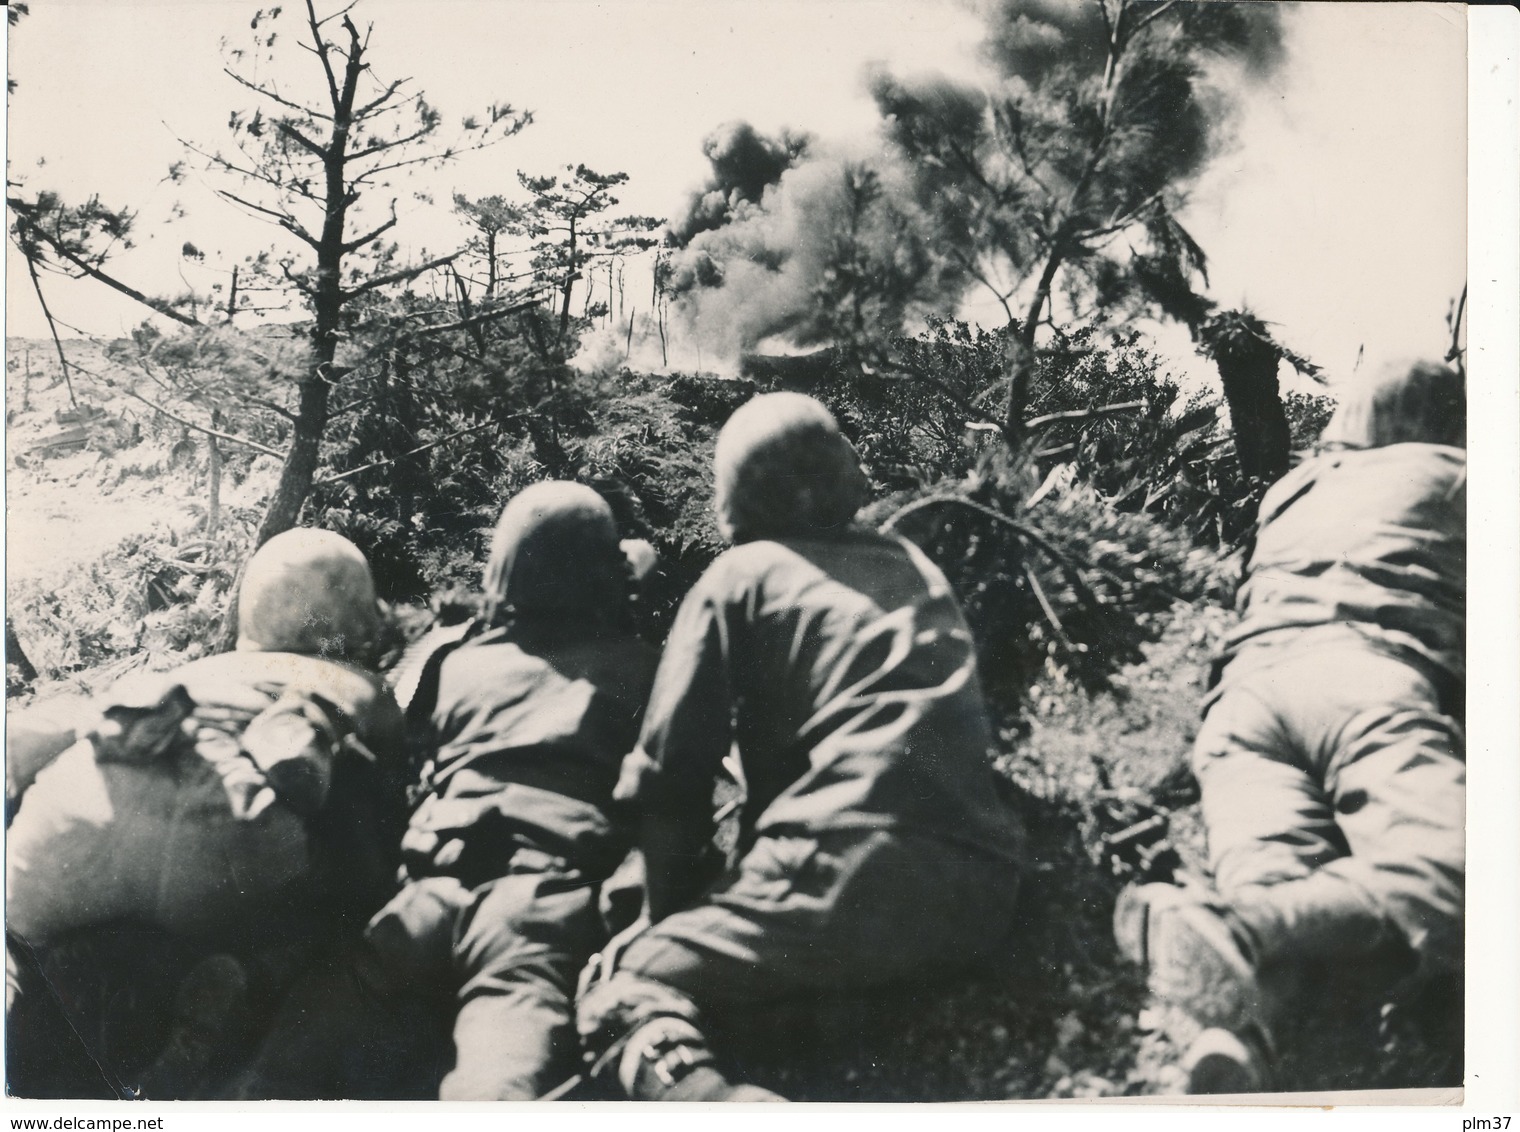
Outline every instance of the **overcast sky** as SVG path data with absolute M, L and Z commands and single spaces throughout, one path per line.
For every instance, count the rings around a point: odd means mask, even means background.
M 373 24 L 372 60 L 382 76 L 411 75 L 450 122 L 499 99 L 534 110 L 536 122 L 517 138 L 461 161 L 427 187 L 476 195 L 513 189 L 517 169 L 543 173 L 571 161 L 631 174 L 623 202 L 636 212 L 673 217 L 707 172 L 701 141 L 719 123 L 742 117 L 766 132 L 789 125 L 847 145 L 873 136 L 877 121 L 861 76 L 872 61 L 900 70 L 971 71 L 979 23 L 966 5 L 936 0 L 490 0 L 361 0 L 355 18 Z M 1446 304 L 1462 287 L 1465 269 L 1465 25 L 1460 5 L 1308 3 L 1288 19 L 1288 64 L 1244 106 L 1237 146 L 1207 171 L 1185 216 L 1210 257 L 1212 296 L 1226 306 L 1244 303 L 1275 324 L 1284 341 L 1343 378 L 1365 346 L 1366 361 L 1442 350 Z M 138 247 L 117 269 L 150 290 L 178 290 L 179 249 L 186 240 L 240 257 L 275 237 L 211 195 L 212 178 L 198 170 L 181 186 L 162 179 L 181 152 L 175 134 L 213 145 L 224 139 L 228 112 L 254 102 L 222 73 L 221 38 L 243 46 L 256 5 L 220 0 L 37 0 L 11 36 L 10 172 L 76 200 L 98 192 L 108 204 L 139 208 Z M 95 285 L 52 283 L 49 298 L 63 319 L 93 333 L 120 335 L 145 312 Z M 38 336 L 46 330 L 28 283 L 8 247 L 8 334 Z M 405 204 L 401 240 L 411 250 L 448 250 L 458 233 L 451 220 Z M 1163 333 L 1163 346 L 1185 369 L 1190 351 L 1184 332 Z M 294 36 L 299 5 L 287 2 L 281 31 Z M 309 58 L 295 54 L 291 79 L 312 77 Z M 185 217 L 164 223 L 177 204 Z

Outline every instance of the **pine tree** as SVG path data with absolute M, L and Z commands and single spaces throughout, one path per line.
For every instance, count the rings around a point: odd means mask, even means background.
M 359 313 L 386 292 L 456 260 L 463 250 L 417 262 L 403 262 L 397 245 L 385 238 L 397 224 L 396 198 L 400 178 L 509 138 L 529 123 L 532 115 L 496 104 L 481 117 L 465 118 L 454 141 L 443 140 L 443 117 L 407 79 L 381 80 L 370 61 L 371 26 L 362 33 L 346 9 L 321 18 L 313 0 L 306 0 L 297 36 L 280 36 L 282 8 L 260 9 L 251 20 L 252 48 L 225 48 L 227 76 L 259 100 L 252 109 L 232 111 L 228 121 L 230 145 L 213 149 L 186 141 L 187 149 L 231 185 L 216 190 L 224 200 L 280 228 L 288 247 L 276 254 L 248 257 L 243 286 L 277 285 L 291 292 L 311 316 L 306 333 L 310 353 L 293 378 L 295 406 L 287 411 L 291 432 L 279 480 L 256 535 L 255 547 L 295 524 L 311 488 L 330 414 L 330 395 L 345 371 L 338 358 L 339 343 Z M 46 190 L 28 196 L 13 182 L 7 199 L 13 216 L 11 238 L 26 259 L 42 297 L 39 274 L 52 271 L 91 278 L 136 300 L 159 315 L 199 331 L 204 325 L 195 296 L 157 297 L 132 286 L 108 270 L 110 255 L 129 245 L 135 216 L 94 199 L 73 207 Z M 308 94 L 258 77 L 273 68 L 277 58 L 300 51 L 310 58 Z M 183 163 L 177 163 L 170 178 L 184 177 Z
M 1210 80 L 1210 66 L 1227 61 L 1259 74 L 1274 63 L 1281 49 L 1276 5 L 1132 0 L 1002 0 L 991 21 L 985 51 L 996 80 L 984 87 L 945 78 L 911 81 L 880 73 L 872 89 L 892 142 L 913 170 L 917 200 L 931 218 L 939 243 L 1004 306 L 1010 332 L 1009 380 L 1003 431 L 1016 444 L 1021 436 L 1042 330 L 1057 328 L 1056 299 L 1066 299 L 1065 321 L 1146 309 L 1197 324 L 1212 307 L 1189 283 L 1207 267 L 1203 250 L 1176 219 L 1187 189 L 1219 145 L 1225 100 Z

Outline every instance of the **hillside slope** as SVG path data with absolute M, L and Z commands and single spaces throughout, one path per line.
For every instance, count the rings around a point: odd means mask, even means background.
M 1195 728 L 1203 675 L 1232 617 L 1216 604 L 1178 602 L 1140 662 L 1121 670 L 1110 691 L 1087 693 L 1053 675 L 1031 690 L 1029 718 L 1003 735 L 1000 768 L 1021 790 L 1033 861 L 1022 883 L 1024 915 L 1018 938 L 995 969 L 977 977 L 905 987 L 889 995 L 808 1004 L 761 1019 L 734 1040 L 745 1070 L 799 1099 L 874 1101 L 1130 1096 L 1176 1092 L 1175 1051 L 1161 1034 L 1140 973 L 1119 958 L 1109 928 L 1114 897 L 1135 871 L 1112 852 L 1104 839 L 1145 815 L 1164 815 L 1181 868 L 1202 873 L 1203 842 L 1185 759 Z M 91 345 L 69 344 L 78 363 L 118 384 L 81 376 L 74 385 L 77 400 L 100 410 L 81 445 L 42 447 L 79 423 L 58 419 L 72 407 L 49 344 L 11 341 L 7 353 L 7 612 L 32 660 L 47 675 L 35 692 L 100 688 L 131 666 L 166 667 L 204 651 L 236 559 L 232 542 L 204 539 L 207 456 L 204 440 L 160 419 L 119 390 L 126 378 Z M 1324 991 L 1337 1024 L 1306 1032 L 1280 1083 L 1299 1090 L 1459 1085 L 1451 1044 L 1428 1043 L 1417 1034 L 1417 1010 L 1339 1009 Z M 224 541 L 247 531 L 275 478 L 274 460 L 241 456 L 231 459 L 223 485 Z
M 166 592 L 154 597 L 151 558 L 206 567 L 209 548 L 195 546 L 204 539 L 209 457 L 204 436 L 161 417 L 123 391 L 147 380 L 109 363 L 99 342 L 65 341 L 72 372 L 73 399 L 50 340 L 9 339 L 6 354 L 6 610 L 31 661 L 40 670 L 84 670 L 140 636 L 137 625 L 114 623 L 171 605 L 169 590 L 182 578 L 160 578 Z M 223 537 L 232 537 L 255 516 L 272 487 L 278 470 L 274 458 L 234 452 L 229 445 L 220 494 Z M 108 591 L 123 599 L 113 618 L 105 607 Z M 80 637 L 104 633 L 95 651 Z M 96 595 L 84 581 L 94 575 Z

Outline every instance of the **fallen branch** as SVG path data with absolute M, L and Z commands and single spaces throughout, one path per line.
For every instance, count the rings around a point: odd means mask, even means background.
M 415 338 L 459 330 L 470 329 L 531 308 L 537 304 L 539 300 L 535 298 L 506 308 L 487 312 L 449 323 L 421 327 L 410 332 Z
M 1120 403 L 1114 403 L 1089 409 L 1064 411 L 1047 414 L 1024 421 L 1024 429 L 1029 430 L 1060 421 L 1071 420 L 1080 420 L 1122 412 L 1145 409 L 1147 403 L 1143 399 Z
M 71 405 L 78 409 L 78 404 L 69 375 L 69 363 L 64 352 L 53 315 L 45 299 L 34 261 L 31 256 L 25 256 L 31 280 L 49 328 L 59 358 L 63 379 L 65 383 Z
M 139 401 L 163 416 L 192 430 L 213 438 L 244 446 L 282 461 L 286 458 L 286 454 L 263 444 L 190 421 L 151 401 L 135 391 L 115 384 L 108 379 L 101 379 Z
M 312 489 L 334 483 L 369 470 L 390 465 L 408 457 L 413 456 L 437 447 L 456 439 L 495 426 L 499 426 L 512 420 L 527 417 L 529 413 L 517 413 L 501 419 L 489 421 L 463 429 L 439 439 L 420 446 L 394 457 L 374 461 L 340 473 L 312 481 Z
M 462 254 L 462 250 L 421 264 L 371 279 L 356 287 L 342 292 L 345 302 L 372 291 L 395 283 L 409 281 L 433 269 L 450 264 Z
M 945 382 L 926 373 L 902 367 L 900 363 L 894 363 L 894 371 L 873 370 L 862 364 L 859 368 L 862 375 L 884 380 L 913 382 L 926 385 L 936 390 L 968 419 L 968 426 L 989 426 L 1002 432 L 1001 425 L 985 413 L 978 409 Z
M 1076 450 L 1077 446 L 1075 442 L 1067 444 L 1045 449 L 1038 450 L 1033 453 L 1034 457 L 1038 459 L 1043 459 L 1065 454 Z
M 1050 603 L 1035 573 L 1029 568 L 1027 563 L 1021 563 L 1021 567 L 1030 585 L 1031 590 L 1047 619 L 1055 630 L 1058 638 L 1069 651 L 1076 652 L 1086 651 L 1070 639 L 1061 620 Z
M 204 435 L 247 447 L 264 454 L 272 456 L 282 461 L 286 458 L 286 454 L 254 441 L 191 421 L 150 400 L 124 384 L 101 373 L 75 365 L 74 368 L 95 378 L 109 387 L 117 390 L 139 401 L 166 418 Z
M 1109 603 L 1103 602 L 1081 576 L 1080 572 L 1062 551 L 1027 524 L 1014 519 L 991 507 L 960 496 L 932 496 L 918 500 L 898 510 L 879 527 L 884 533 L 892 531 L 903 518 L 932 506 L 950 504 L 965 507 L 1013 530 L 1016 534 L 1042 551 L 1057 564 L 1082 601 L 1095 609 Z M 1110 572 L 1097 568 L 1104 574 L 1117 582 Z M 1062 632 L 1059 621 L 1052 624 Z

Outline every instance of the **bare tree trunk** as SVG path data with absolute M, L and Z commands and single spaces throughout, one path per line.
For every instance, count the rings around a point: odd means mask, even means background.
M 652 276 L 652 304 L 655 314 L 657 329 L 661 345 L 662 357 L 662 366 L 668 368 L 668 354 L 665 330 L 662 287 L 660 282 L 662 262 L 661 253 L 657 251 Z
M 1036 366 L 1035 341 L 1040 320 L 1049 297 L 1054 278 L 1064 259 L 1063 241 L 1059 236 L 1043 269 L 1025 318 L 1009 344 L 1009 358 L 1010 384 L 1005 417 L 1002 432 L 1010 450 L 1016 452 L 1023 442 L 1025 429 L 1024 421 Z
M 222 459 L 218 438 L 213 435 L 207 435 L 209 472 L 208 505 L 205 533 L 208 539 L 214 537 L 219 526 L 220 498 L 220 491 L 222 475 Z M 220 426 L 220 412 L 213 409 L 212 423 L 215 428 Z
M 23 648 L 14 630 L 11 620 L 8 616 L 5 621 L 5 658 L 7 665 L 15 665 L 22 679 L 29 683 L 36 680 L 38 673 Z
M 1222 352 L 1215 358 L 1229 410 L 1242 474 L 1266 484 L 1274 482 L 1288 471 L 1291 446 L 1290 429 L 1279 393 L 1277 372 L 1281 354 L 1270 344 L 1252 338 L 1244 340 L 1233 350 Z
M 1255 496 L 1288 471 L 1292 436 L 1280 396 L 1277 373 L 1284 352 L 1269 333 L 1265 324 L 1245 309 L 1225 311 L 1209 318 L 1195 332 L 1204 354 L 1216 363 L 1229 411 L 1240 469 L 1245 477 L 1256 481 Z
M 254 553 L 270 539 L 294 527 L 310 491 L 320 456 L 320 444 L 329 419 L 329 377 L 335 357 L 342 312 L 346 299 L 341 280 L 346 215 L 350 200 L 345 175 L 355 95 L 360 75 L 365 68 L 363 44 L 355 27 L 346 15 L 343 23 L 350 36 L 341 91 L 333 87 L 332 137 L 323 154 L 325 180 L 324 223 L 316 251 L 316 289 L 312 297 L 315 319 L 312 334 L 314 365 L 301 381 L 292 440 L 275 490 L 254 540 Z M 219 644 L 221 652 L 236 647 L 238 594 L 235 589 Z M 326 50 L 309 3 L 314 38 L 326 65 Z
M 365 69 L 363 41 L 346 15 L 343 23 L 350 36 L 341 91 L 334 90 L 331 140 L 323 154 L 325 181 L 324 223 L 316 251 L 316 291 L 312 297 L 315 319 L 312 334 L 314 369 L 302 380 L 292 444 L 282 468 L 280 479 L 256 539 L 255 548 L 294 526 L 311 487 L 319 457 L 320 443 L 328 421 L 329 377 L 335 357 L 342 310 L 346 300 L 341 281 L 346 215 L 350 201 L 345 175 L 357 82 Z M 323 44 L 313 13 L 312 22 L 315 41 Z
M 69 365 L 60 340 L 53 317 L 44 297 L 34 261 L 31 257 L 26 256 L 27 264 L 35 292 L 38 298 L 50 330 L 60 362 L 63 380 L 66 386 L 71 405 L 77 409 L 78 405 L 69 375 Z
M 229 325 L 233 322 L 236 311 L 236 304 L 238 295 L 239 267 L 235 265 L 232 272 L 231 282 L 228 300 L 226 307 L 226 320 Z
M 327 418 L 328 390 L 326 382 L 315 373 L 300 382 L 299 412 L 293 431 L 293 441 L 281 471 L 281 475 L 255 540 L 255 550 L 276 535 L 290 529 L 295 525 L 310 488 L 318 462 L 320 442 Z
M 558 343 L 562 350 L 567 336 L 573 285 L 579 275 L 575 267 L 576 245 L 576 219 L 572 216 L 569 221 L 569 243 L 565 277 L 562 287 L 562 303 L 559 322 Z
M 484 325 L 473 320 L 473 307 L 466 284 L 458 270 L 451 264 L 448 269 L 454 281 L 457 297 L 456 304 L 460 314 L 460 321 L 464 323 L 475 344 L 479 356 L 483 361 L 488 353 L 484 333 Z
M 1462 343 L 1463 318 L 1466 306 L 1468 289 L 1465 283 L 1460 296 L 1449 313 L 1446 320 L 1451 334 L 1451 344 L 1444 360 L 1453 365 L 1465 386 L 1467 377 L 1465 362 L 1465 350 Z

